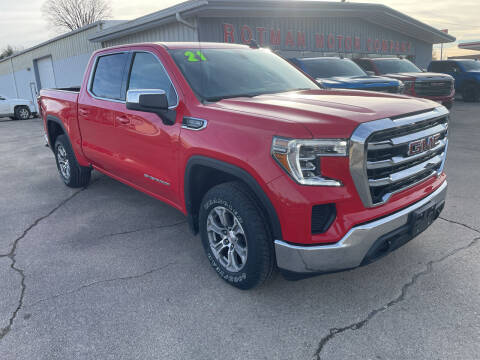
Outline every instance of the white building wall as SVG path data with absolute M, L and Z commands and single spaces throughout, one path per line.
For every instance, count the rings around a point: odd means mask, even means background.
M 34 96 L 32 96 L 31 83 L 34 83 L 37 90 L 40 88 L 36 74 L 35 64 L 36 60 L 49 56 L 52 58 L 53 69 L 55 77 L 56 87 L 62 87 L 79 86 L 82 81 L 85 68 L 92 53 L 97 49 L 101 48 L 101 44 L 90 42 L 88 39 L 91 35 L 100 30 L 99 24 L 82 30 L 76 31 L 69 35 L 35 47 L 6 60 L 0 61 L 0 94 L 10 97 L 16 97 L 31 100 L 35 100 Z

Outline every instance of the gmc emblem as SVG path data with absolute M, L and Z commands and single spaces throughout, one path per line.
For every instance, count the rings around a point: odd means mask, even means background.
M 440 138 L 440 134 L 435 134 L 425 138 L 413 141 L 408 144 L 408 156 L 416 155 L 417 154 L 427 151 L 435 147 L 438 143 L 438 139 Z

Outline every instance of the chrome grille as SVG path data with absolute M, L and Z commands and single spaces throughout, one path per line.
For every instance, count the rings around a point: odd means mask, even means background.
M 388 201 L 392 194 L 406 189 L 442 172 L 448 144 L 448 112 L 443 106 L 423 112 L 398 117 L 379 120 L 361 124 L 355 131 L 351 138 L 350 155 L 350 168 L 358 192 L 365 206 L 370 207 L 379 205 Z M 414 144 L 420 144 L 421 149 L 412 154 L 409 149 Z

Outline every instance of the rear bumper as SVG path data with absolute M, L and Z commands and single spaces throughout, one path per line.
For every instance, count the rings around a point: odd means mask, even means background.
M 352 228 L 339 242 L 332 245 L 308 246 L 293 245 L 280 240 L 275 240 L 275 248 L 277 264 L 280 269 L 296 273 L 317 273 L 332 272 L 350 269 L 372 262 L 390 251 L 394 250 L 409 241 L 413 236 L 409 235 L 409 222 L 411 214 L 416 210 L 431 202 L 443 204 L 445 200 L 447 189 L 447 182 L 445 181 L 438 189 L 423 199 L 399 211 L 385 217 Z M 439 207 L 438 214 L 442 209 Z

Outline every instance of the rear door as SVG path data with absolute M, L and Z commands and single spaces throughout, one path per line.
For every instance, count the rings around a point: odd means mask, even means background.
M 116 150 L 122 163 L 122 177 L 150 192 L 174 203 L 178 202 L 177 188 L 178 151 L 178 141 L 183 114 L 178 110 L 179 96 L 170 77 L 165 68 L 156 49 L 134 51 L 132 55 L 130 69 L 128 73 L 127 90 L 164 90 L 167 95 L 170 111 L 177 118 L 174 125 L 166 125 L 158 114 L 153 113 L 131 110 L 122 105 L 122 110 L 115 113 L 114 121 L 116 144 Z
M 115 131 L 115 113 L 125 110 L 125 98 L 126 70 L 131 54 L 127 52 L 116 52 L 98 55 L 95 61 L 86 90 L 81 92 L 78 104 L 78 116 L 80 129 L 82 136 L 82 145 L 85 156 L 95 165 L 114 175 L 119 176 L 123 162 L 119 157 L 118 150 L 118 141 Z

